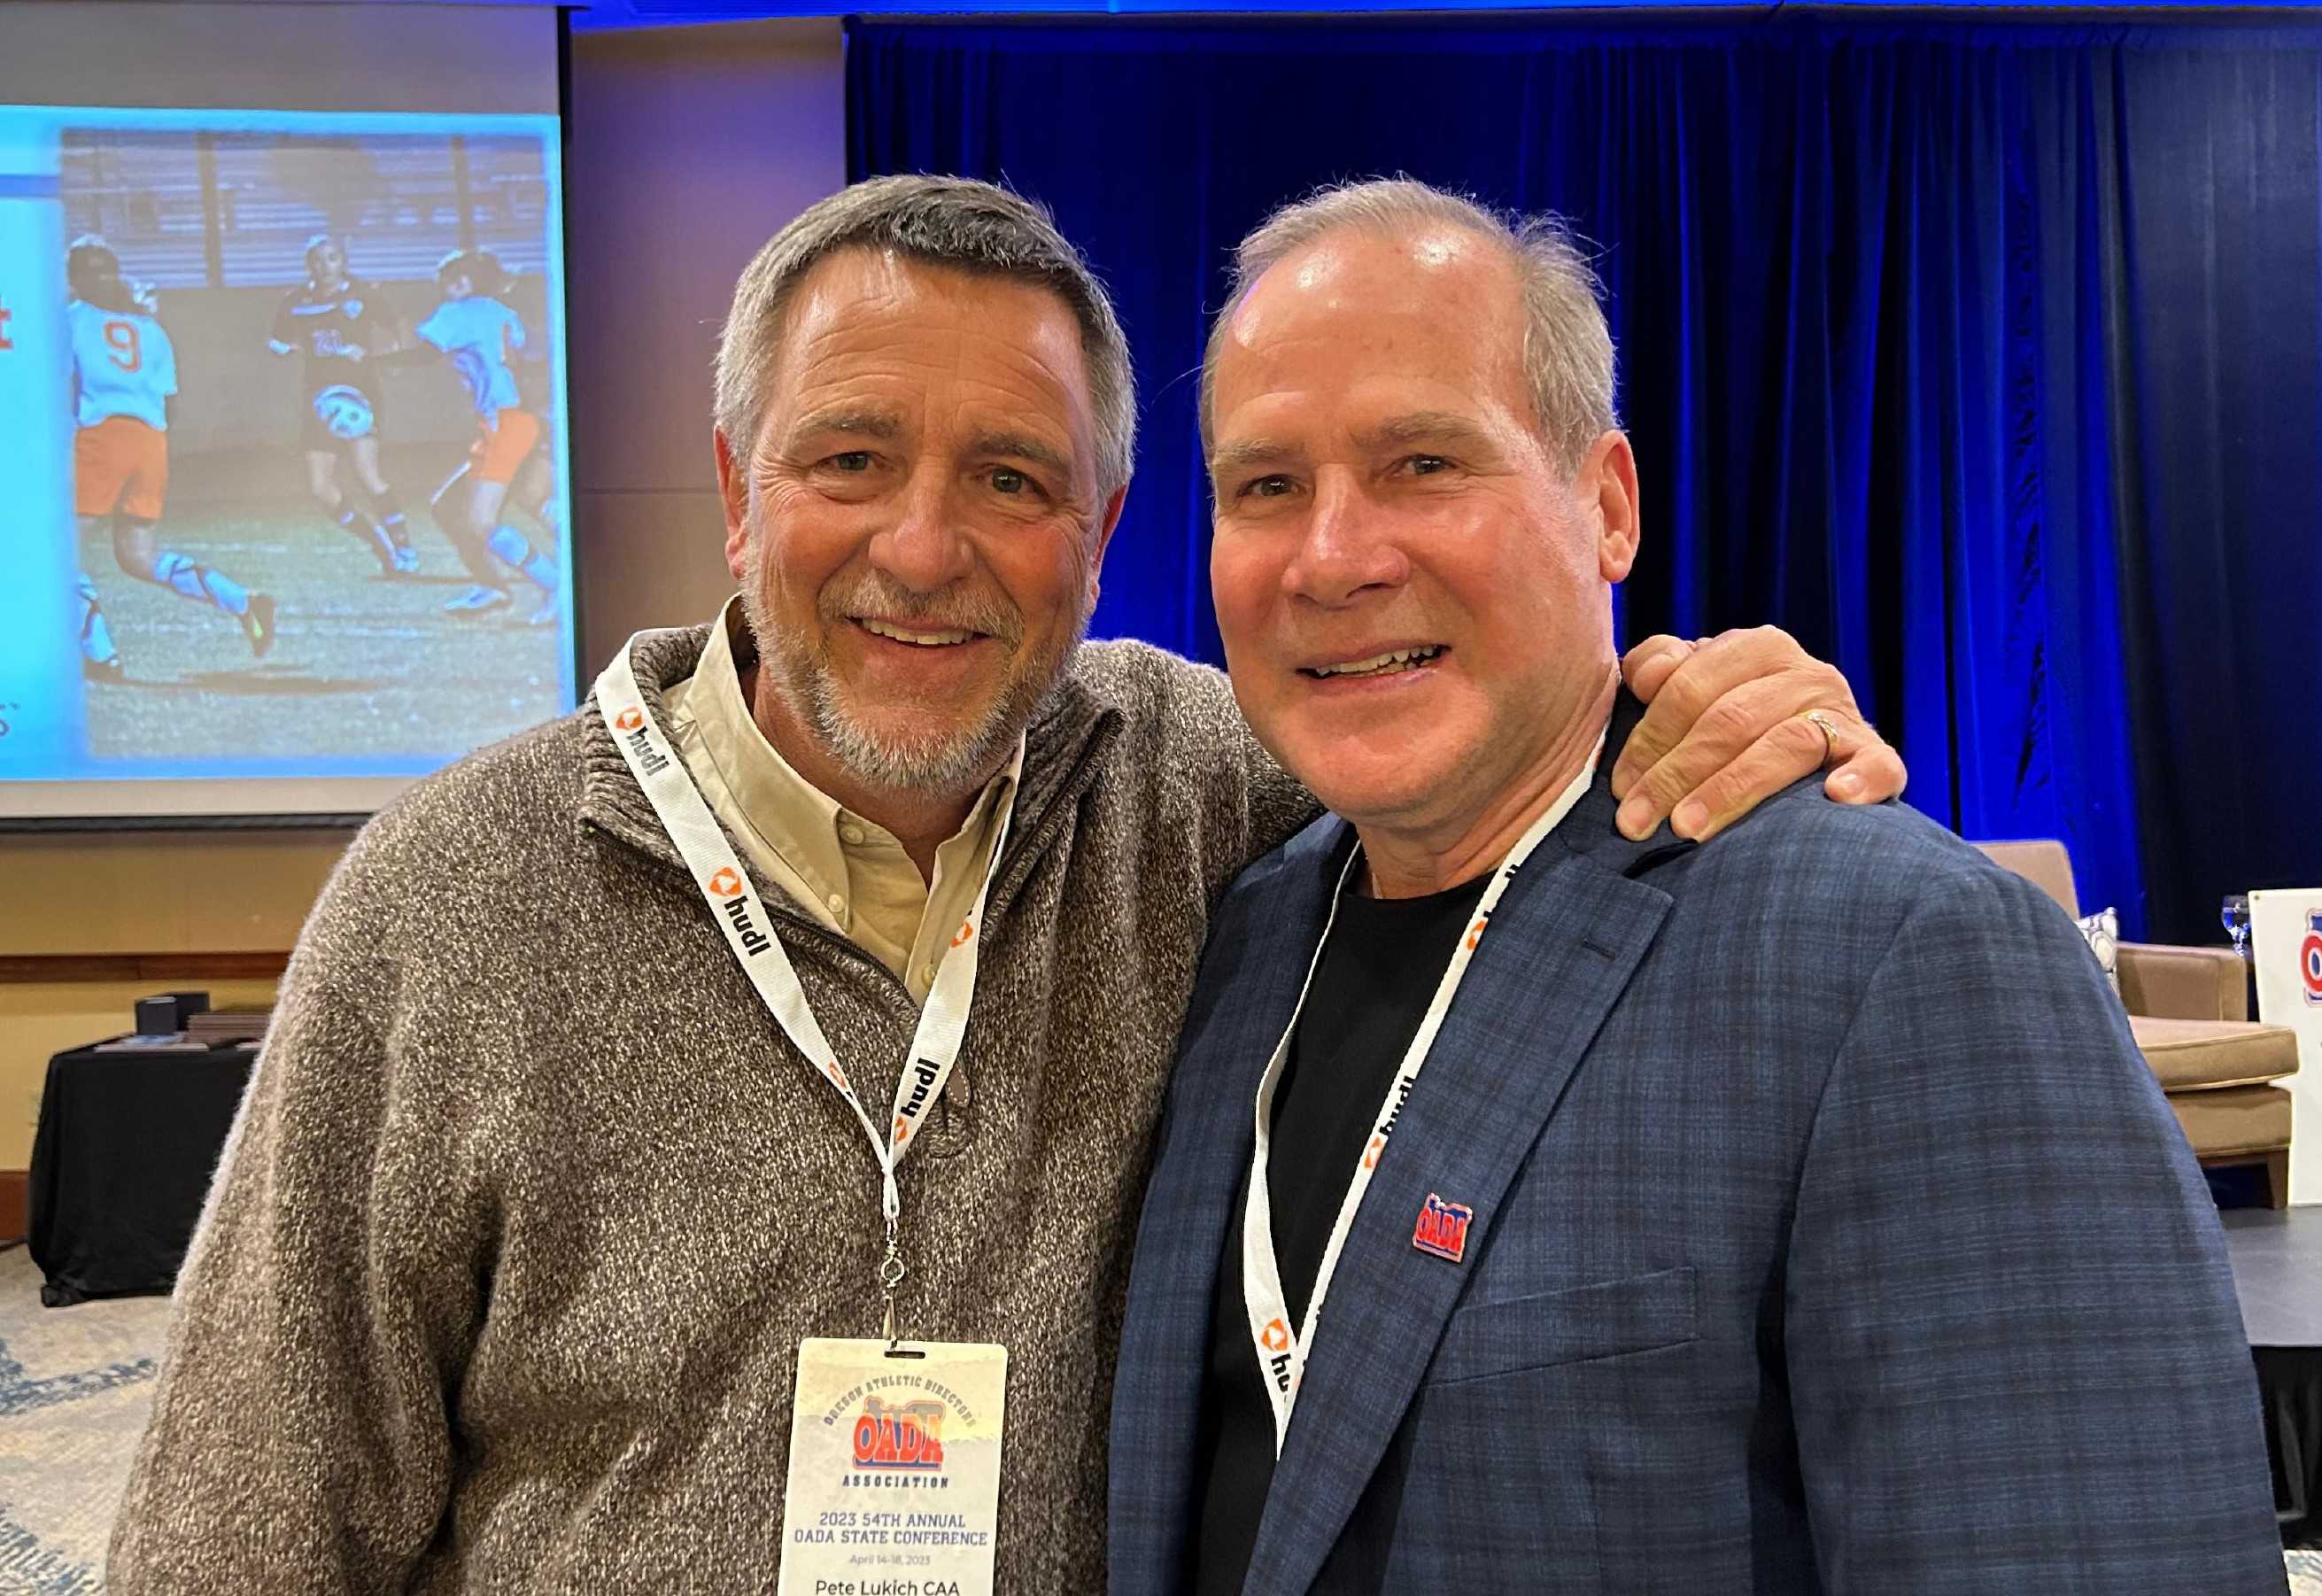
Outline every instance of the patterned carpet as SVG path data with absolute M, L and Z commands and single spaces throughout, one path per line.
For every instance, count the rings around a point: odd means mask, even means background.
M 40 1277 L 23 1247 L 0 1251 L 0 1596 L 101 1596 L 105 1543 L 136 1443 L 145 1421 L 167 1324 L 168 1298 L 154 1297 L 93 1302 L 65 1309 L 43 1309 L 39 1301 Z M 2290 1596 L 2322 1596 L 2322 1550 L 2287 1553 Z
M 135 1445 L 145 1421 L 167 1321 L 169 1299 L 156 1297 L 94 1302 L 66 1309 L 43 1309 L 39 1301 L 40 1277 L 23 1247 L 0 1252 L 0 1596 L 95 1596 L 99 1591 L 105 1539 Z

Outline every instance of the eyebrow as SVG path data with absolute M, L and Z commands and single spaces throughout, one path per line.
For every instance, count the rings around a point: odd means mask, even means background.
M 1423 411 L 1391 417 L 1356 439 L 1358 444 L 1370 449 L 1423 443 L 1455 444 L 1469 447 L 1488 446 L 1490 440 L 1485 430 L 1470 418 L 1450 412 Z
M 1220 475 L 1255 465 L 1281 463 L 1304 458 L 1304 451 L 1299 446 L 1277 440 L 1260 437 L 1239 440 L 1220 445 L 1212 454 L 1209 463 L 1211 474 Z
M 1490 436 L 1472 419 L 1452 412 L 1422 411 L 1390 417 L 1356 436 L 1355 444 L 1367 454 L 1415 444 L 1439 444 L 1475 449 L 1490 447 Z M 1275 439 L 1261 437 L 1233 441 L 1220 445 L 1211 458 L 1210 468 L 1214 476 L 1254 466 L 1294 463 L 1306 457 L 1303 446 Z
M 890 442 L 901 435 L 901 422 L 891 413 L 857 408 L 834 408 L 806 416 L 791 430 L 793 441 L 826 434 L 842 434 Z
M 981 456 L 996 455 L 1015 457 L 1043 466 L 1068 479 L 1074 472 L 1073 462 L 1067 454 L 1051 445 L 1027 434 L 994 431 L 977 435 L 971 443 L 970 453 Z

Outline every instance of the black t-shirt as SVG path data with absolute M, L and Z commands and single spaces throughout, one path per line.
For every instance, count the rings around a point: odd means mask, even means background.
M 1274 1100 L 1267 1181 L 1278 1269 L 1292 1322 L 1302 1322 L 1327 1241 L 1380 1107 L 1489 876 L 1489 873 L 1446 892 L 1418 898 L 1384 900 L 1344 894 L 1299 1020 Z M 1247 1176 L 1224 1243 L 1202 1401 L 1200 1468 L 1205 1496 L 1190 1556 L 1198 1596 L 1227 1596 L 1242 1591 L 1275 1465 L 1273 1412 L 1250 1334 L 1243 1289 L 1242 1229 Z
M 317 289 L 311 281 L 290 291 L 280 303 L 273 324 L 272 339 L 278 345 L 299 351 L 305 357 L 305 389 L 308 397 L 336 385 L 353 386 L 376 404 L 378 398 L 370 357 L 379 353 L 393 323 L 373 286 L 351 278 L 336 289 Z M 364 355 L 350 359 L 344 351 L 361 347 Z

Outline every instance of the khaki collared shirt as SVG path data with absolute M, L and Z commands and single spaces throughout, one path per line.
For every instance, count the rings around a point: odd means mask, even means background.
M 736 598 L 714 625 L 695 674 L 664 694 L 670 738 L 707 803 L 756 869 L 819 922 L 873 954 L 902 981 L 915 1000 L 923 1003 L 952 936 L 973 906 L 992 861 L 1001 813 L 1019 778 L 1024 751 L 1020 739 L 1009 766 L 983 788 L 958 831 L 938 847 L 932 880 L 926 882 L 899 840 L 883 827 L 843 807 L 798 774 L 763 736 L 743 696 L 735 639 L 750 647 Z

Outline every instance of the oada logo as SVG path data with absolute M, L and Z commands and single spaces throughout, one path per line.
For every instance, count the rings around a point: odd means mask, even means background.
M 1436 1194 L 1431 1192 L 1424 1201 L 1413 1235 L 1413 1244 L 1418 1250 L 1453 1262 L 1461 1261 L 1474 1210 L 1468 1206 L 1446 1202 Z
M 635 731 L 644 725 L 644 717 L 642 711 L 634 706 L 622 711 L 617 717 L 615 723 L 617 729 L 623 732 Z
M 945 1409 L 940 1400 L 924 1399 L 891 1406 L 875 1395 L 868 1396 L 854 1426 L 853 1459 L 856 1468 L 941 1472 L 945 1462 L 940 1430 Z
M 2322 1006 L 2322 911 L 2309 911 L 2307 916 L 2307 933 L 2302 941 L 2299 952 L 2299 968 L 2304 1002 L 2308 1005 Z

